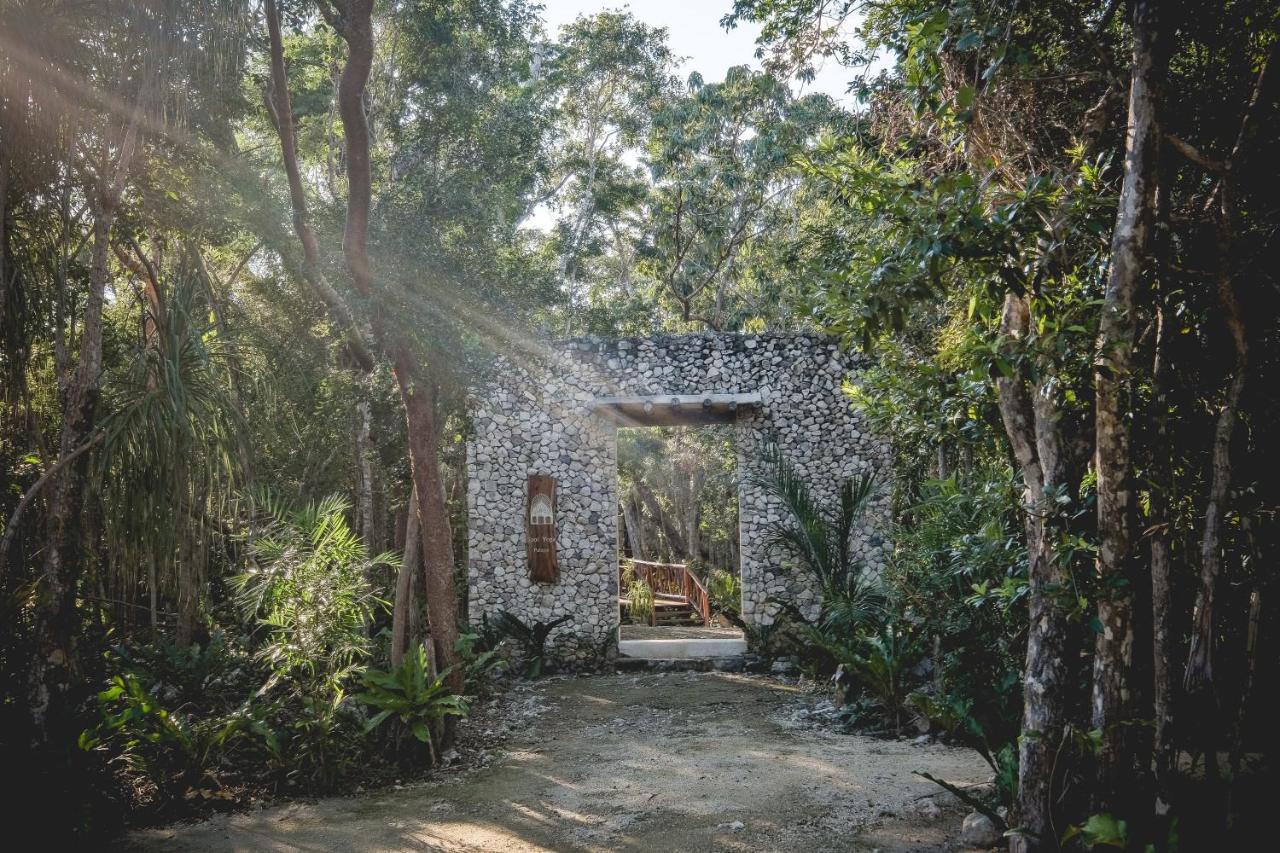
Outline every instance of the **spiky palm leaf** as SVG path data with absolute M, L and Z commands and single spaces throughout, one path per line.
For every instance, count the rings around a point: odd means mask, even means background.
M 389 552 L 372 556 L 347 523 L 348 502 L 336 495 L 293 509 L 268 493 L 260 493 L 250 500 L 254 510 L 253 533 L 247 542 L 253 567 L 232 579 L 237 603 L 245 617 L 266 629 L 267 636 L 259 655 L 272 669 L 271 685 L 295 675 L 318 691 L 337 690 L 372 649 L 366 629 L 376 609 L 388 605 L 374 594 L 369 578 L 378 567 L 396 567 L 399 557 Z
M 853 554 L 853 533 L 877 494 L 877 477 L 870 471 L 860 473 L 840 484 L 839 505 L 834 512 L 826 510 L 813 496 L 807 483 L 784 457 L 774 442 L 765 446 L 764 458 L 770 472 L 752 478 L 756 485 L 778 498 L 789 518 L 769 525 L 765 545 L 779 548 L 795 557 L 801 566 L 814 577 L 822 594 L 823 606 L 820 622 L 829 627 L 850 627 L 876 619 L 881 614 L 883 602 L 878 583 Z
M 149 567 L 148 585 L 192 594 L 204 572 L 210 550 L 220 532 L 208 519 L 226 516 L 227 507 L 244 475 L 247 452 L 244 423 L 226 383 L 228 372 L 223 343 L 212 331 L 192 264 L 186 259 L 160 282 L 165 304 L 164 318 L 156 318 L 154 333 L 123 372 L 108 375 L 102 447 L 97 455 L 95 482 L 104 499 L 106 541 L 114 574 L 109 580 L 131 599 L 139 567 Z

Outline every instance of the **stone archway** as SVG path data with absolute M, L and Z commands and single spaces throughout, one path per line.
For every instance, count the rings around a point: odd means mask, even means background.
M 751 481 L 763 469 L 763 443 L 772 439 L 819 500 L 835 501 L 840 482 L 867 468 L 882 468 L 886 445 L 869 432 L 843 392 L 845 380 L 855 381 L 867 363 L 861 355 L 842 352 L 832 339 L 808 334 L 689 334 L 618 340 L 579 339 L 551 344 L 522 360 L 503 358 L 472 400 L 473 435 L 468 448 L 469 598 L 472 619 L 506 610 L 528 622 L 571 616 L 554 640 L 559 657 L 588 657 L 617 627 L 617 426 L 728 422 L 734 425 L 739 485 L 740 562 L 744 619 L 754 624 L 771 622 L 775 607 L 768 600 L 787 600 L 806 610 L 816 608 L 816 596 L 807 579 L 767 546 L 769 525 L 783 519 L 777 502 Z M 554 542 L 559 572 L 555 583 L 533 582 L 528 569 L 529 477 L 552 477 L 556 495 Z M 856 532 L 855 546 L 873 570 L 883 566 L 885 548 L 880 524 L 873 520 Z M 887 507 L 882 501 L 872 518 L 882 518 Z

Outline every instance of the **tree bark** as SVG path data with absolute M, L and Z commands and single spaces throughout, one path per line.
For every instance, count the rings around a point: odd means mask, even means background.
M 1124 804 L 1134 796 L 1133 726 L 1127 725 L 1134 716 L 1132 682 L 1134 640 L 1133 609 L 1134 588 L 1141 581 L 1135 545 L 1136 505 L 1131 449 L 1133 351 L 1136 334 L 1136 295 L 1149 273 L 1152 260 L 1154 210 L 1159 169 L 1159 87 L 1163 72 L 1158 54 L 1158 4 L 1153 0 L 1135 0 L 1132 9 L 1133 43 L 1125 169 L 1116 224 L 1112 235 L 1110 269 L 1100 321 L 1099 351 L 1095 369 L 1095 426 L 1099 554 L 1096 565 L 1101 588 L 1096 614 L 1101 627 L 1095 642 L 1091 724 L 1102 731 L 1095 804 L 1100 809 L 1130 814 Z
M 624 521 L 625 533 L 631 557 L 635 559 L 645 560 L 642 544 L 642 533 L 639 526 L 638 513 L 636 508 L 634 496 L 629 493 L 623 497 L 620 503 Z
M 320 10 L 349 46 L 339 85 L 339 111 L 346 140 L 348 195 L 343 251 L 355 288 L 372 305 L 374 333 L 390 354 L 405 410 L 414 483 L 417 493 L 426 572 L 426 589 L 432 640 L 438 661 L 449 670 L 449 689 L 461 694 L 464 686 L 457 650 L 457 602 L 451 529 L 438 455 L 440 443 L 435 379 L 419 363 L 409 342 L 388 327 L 379 313 L 367 251 L 367 235 L 371 201 L 370 140 L 364 108 L 364 95 L 373 60 L 372 0 L 347 0 L 335 10 L 323 3 Z
M 1232 190 L 1225 182 L 1220 188 L 1222 210 L 1218 226 L 1219 261 L 1218 294 L 1235 351 L 1233 374 L 1217 418 L 1211 456 L 1211 479 L 1200 546 L 1201 570 L 1185 675 L 1185 686 L 1188 693 L 1198 695 L 1208 693 L 1213 681 L 1214 612 L 1217 582 L 1222 567 L 1221 532 L 1232 475 L 1231 447 L 1236 425 L 1236 413 L 1245 388 L 1249 357 L 1245 321 L 1235 288 L 1232 265 Z
M 295 128 L 283 51 L 279 11 L 275 0 L 266 0 L 265 7 L 269 38 L 271 91 L 268 102 L 281 146 L 282 158 L 290 190 L 293 227 L 303 248 L 303 275 L 342 329 L 352 356 L 363 371 L 370 373 L 375 365 L 364 332 L 346 302 L 323 273 L 317 240 L 311 227 L 308 205 L 298 162 Z
M 393 609 L 391 655 L 391 664 L 394 669 L 401 664 L 405 654 L 412 644 L 413 610 L 413 580 L 422 561 L 422 554 L 419 517 L 416 494 L 414 489 L 410 496 L 406 523 L 401 565 L 397 577 Z
M 458 638 L 457 607 L 452 539 L 438 454 L 440 443 L 437 419 L 437 390 L 433 383 L 421 376 L 421 369 L 408 350 L 397 353 L 395 371 L 406 413 L 414 487 L 417 493 L 425 572 L 424 592 L 427 599 L 430 632 L 436 660 L 451 672 L 448 681 L 451 690 L 460 694 L 464 687 L 460 660 L 455 647 Z
M 367 548 L 374 552 L 380 551 L 375 523 L 374 500 L 374 478 L 372 438 L 372 411 L 368 399 L 363 397 L 356 403 L 356 438 L 355 442 L 356 462 L 356 485 L 357 489 L 356 514 L 361 537 Z
M 1156 356 L 1153 367 L 1153 411 L 1154 436 L 1150 461 L 1149 524 L 1148 535 L 1149 539 L 1152 601 L 1152 649 L 1153 667 L 1152 688 L 1154 727 L 1153 763 L 1158 791 L 1163 798 L 1168 796 L 1169 773 L 1173 766 L 1173 709 L 1174 695 L 1172 671 L 1175 643 L 1173 636 L 1173 575 L 1170 495 L 1173 487 L 1172 454 L 1168 433 L 1169 409 L 1168 391 L 1167 322 L 1162 305 L 1157 320 Z
M 1057 398 L 1044 388 L 1034 398 L 1022 366 L 1016 366 L 1011 376 L 1000 376 L 996 382 L 998 403 L 1005 429 L 1023 477 L 1024 523 L 1029 565 L 1029 625 L 1023 685 L 1024 707 L 1019 752 L 1019 778 L 1016 823 L 1026 833 L 1012 838 L 1009 845 L 1014 852 L 1052 849 L 1056 843 L 1051 800 L 1055 759 L 1067 720 L 1065 697 L 1070 687 L 1069 655 L 1071 628 L 1068 617 L 1056 598 L 1068 575 L 1053 550 L 1059 527 L 1049 493 L 1070 486 L 1069 461 L 1060 438 L 1060 411 Z M 1029 333 L 1031 318 L 1027 296 L 1009 292 L 1002 311 L 1001 332 L 1009 347 Z

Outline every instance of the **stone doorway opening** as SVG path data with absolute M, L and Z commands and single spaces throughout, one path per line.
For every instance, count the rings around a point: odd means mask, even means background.
M 739 509 L 740 473 L 734 422 L 737 407 L 718 412 L 703 402 L 681 416 L 678 425 L 665 425 L 681 413 L 666 406 L 651 406 L 620 421 L 617 431 L 618 629 L 619 652 L 625 656 L 658 659 L 730 656 L 746 651 L 742 620 L 741 550 Z M 657 426 L 637 425 L 652 420 L 659 422 Z
M 741 587 L 739 561 L 738 469 L 732 425 L 712 424 L 703 426 L 649 427 L 621 427 L 617 434 L 620 639 L 741 639 Z

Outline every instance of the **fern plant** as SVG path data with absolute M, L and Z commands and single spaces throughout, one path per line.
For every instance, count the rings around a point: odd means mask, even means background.
M 464 697 L 451 693 L 445 681 L 449 674 L 449 669 L 432 678 L 425 646 L 419 644 L 408 652 L 400 666 L 388 672 L 376 669 L 365 669 L 361 679 L 366 691 L 355 695 L 354 699 L 379 710 L 364 727 L 367 734 L 389 720 L 399 723 L 398 740 L 402 732 L 407 732 L 424 745 L 434 761 L 432 723 L 449 716 L 463 717 L 468 713 L 468 704 Z
M 715 569 L 708 574 L 707 589 L 712 609 L 724 615 L 731 621 L 735 621 L 734 617 L 739 616 L 741 607 L 741 583 L 738 577 L 729 572 L 722 569 Z

